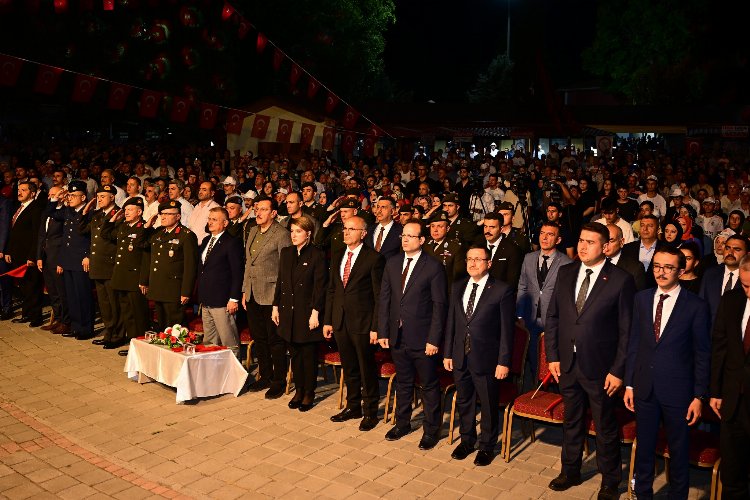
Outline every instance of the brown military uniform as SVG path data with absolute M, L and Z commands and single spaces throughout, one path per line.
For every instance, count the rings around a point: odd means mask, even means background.
M 423 245 L 422 249 L 437 259 L 445 267 L 448 289 L 449 293 L 453 283 L 462 277 L 466 275 L 466 263 L 465 258 L 466 250 L 456 240 L 450 239 L 446 236 L 441 243 L 437 243 L 431 239 Z

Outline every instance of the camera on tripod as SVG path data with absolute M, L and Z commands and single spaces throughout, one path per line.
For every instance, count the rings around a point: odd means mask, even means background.
M 555 176 L 557 177 L 544 178 L 543 189 L 548 198 L 554 201 L 560 201 L 562 198 L 562 189 L 559 183 L 566 183 L 566 177 L 562 176 Z

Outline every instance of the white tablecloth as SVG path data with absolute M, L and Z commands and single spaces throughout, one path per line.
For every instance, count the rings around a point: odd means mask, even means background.
M 238 396 L 244 385 L 248 374 L 230 349 L 186 355 L 182 352 L 175 352 L 168 348 L 151 344 L 142 340 L 131 339 L 124 370 L 129 377 L 142 383 L 146 382 L 143 376 L 176 388 L 177 392 L 176 399 L 178 403 L 200 397 L 206 397 L 229 393 Z

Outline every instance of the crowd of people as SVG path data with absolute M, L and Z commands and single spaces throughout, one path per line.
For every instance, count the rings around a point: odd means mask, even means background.
M 421 148 L 410 158 L 399 158 L 388 148 L 374 158 L 351 158 L 339 164 L 329 153 L 314 151 L 294 161 L 279 155 L 256 157 L 251 153 L 93 145 L 46 151 L 27 149 L 0 155 L 0 272 L 13 274 L 0 276 L 0 318 L 127 353 L 126 344 L 146 331 L 184 322 L 186 307 L 200 311 L 206 342 L 225 346 L 241 357 L 239 331 L 249 324 L 258 362 L 258 375 L 249 389 L 273 400 L 283 395 L 290 356 L 295 390 L 288 407 L 305 412 L 314 406 L 320 343 L 334 343 L 341 357 L 347 404 L 331 421 L 359 420 L 360 431 L 375 428 L 380 397 L 376 359 L 387 351 L 397 368 L 395 425 L 384 438 L 395 441 L 412 431 L 412 391 L 419 384 L 423 403 L 421 450 L 436 446 L 441 425 L 439 375 L 450 371 L 456 382 L 461 441 L 450 456 L 460 461 L 476 451 L 475 464 L 491 464 L 499 433 L 498 382 L 510 376 L 514 326 L 521 323 L 530 333 L 527 367 L 537 374 L 539 337 L 565 405 L 561 474 L 549 484 L 556 491 L 579 484 L 588 408 L 596 426 L 597 464 L 603 478 L 598 498 L 617 498 L 621 469 L 615 408 L 623 405 L 636 413 L 637 437 L 635 494 L 646 499 L 653 495 L 654 451 L 659 430 L 664 427 L 670 451 L 670 489 L 674 498 L 688 497 L 688 432 L 708 410 L 720 417 L 723 493 L 726 498 L 747 498 L 750 434 L 750 356 L 750 218 L 750 177 L 745 151 L 716 151 L 697 158 L 668 154 L 658 139 L 619 142 L 611 159 L 555 144 L 548 153 L 476 148 L 428 152 Z M 46 325 L 41 314 L 45 287 L 53 315 Z M 100 338 L 93 328 L 97 309 L 104 327 Z M 22 307 L 19 317 L 13 310 L 13 293 Z M 481 414 L 480 433 L 476 429 L 477 399 Z

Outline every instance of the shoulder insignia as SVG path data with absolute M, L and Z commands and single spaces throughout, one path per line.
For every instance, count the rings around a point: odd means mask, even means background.
M 178 226 L 175 230 L 175 234 L 179 234 L 181 229 L 181 226 Z

